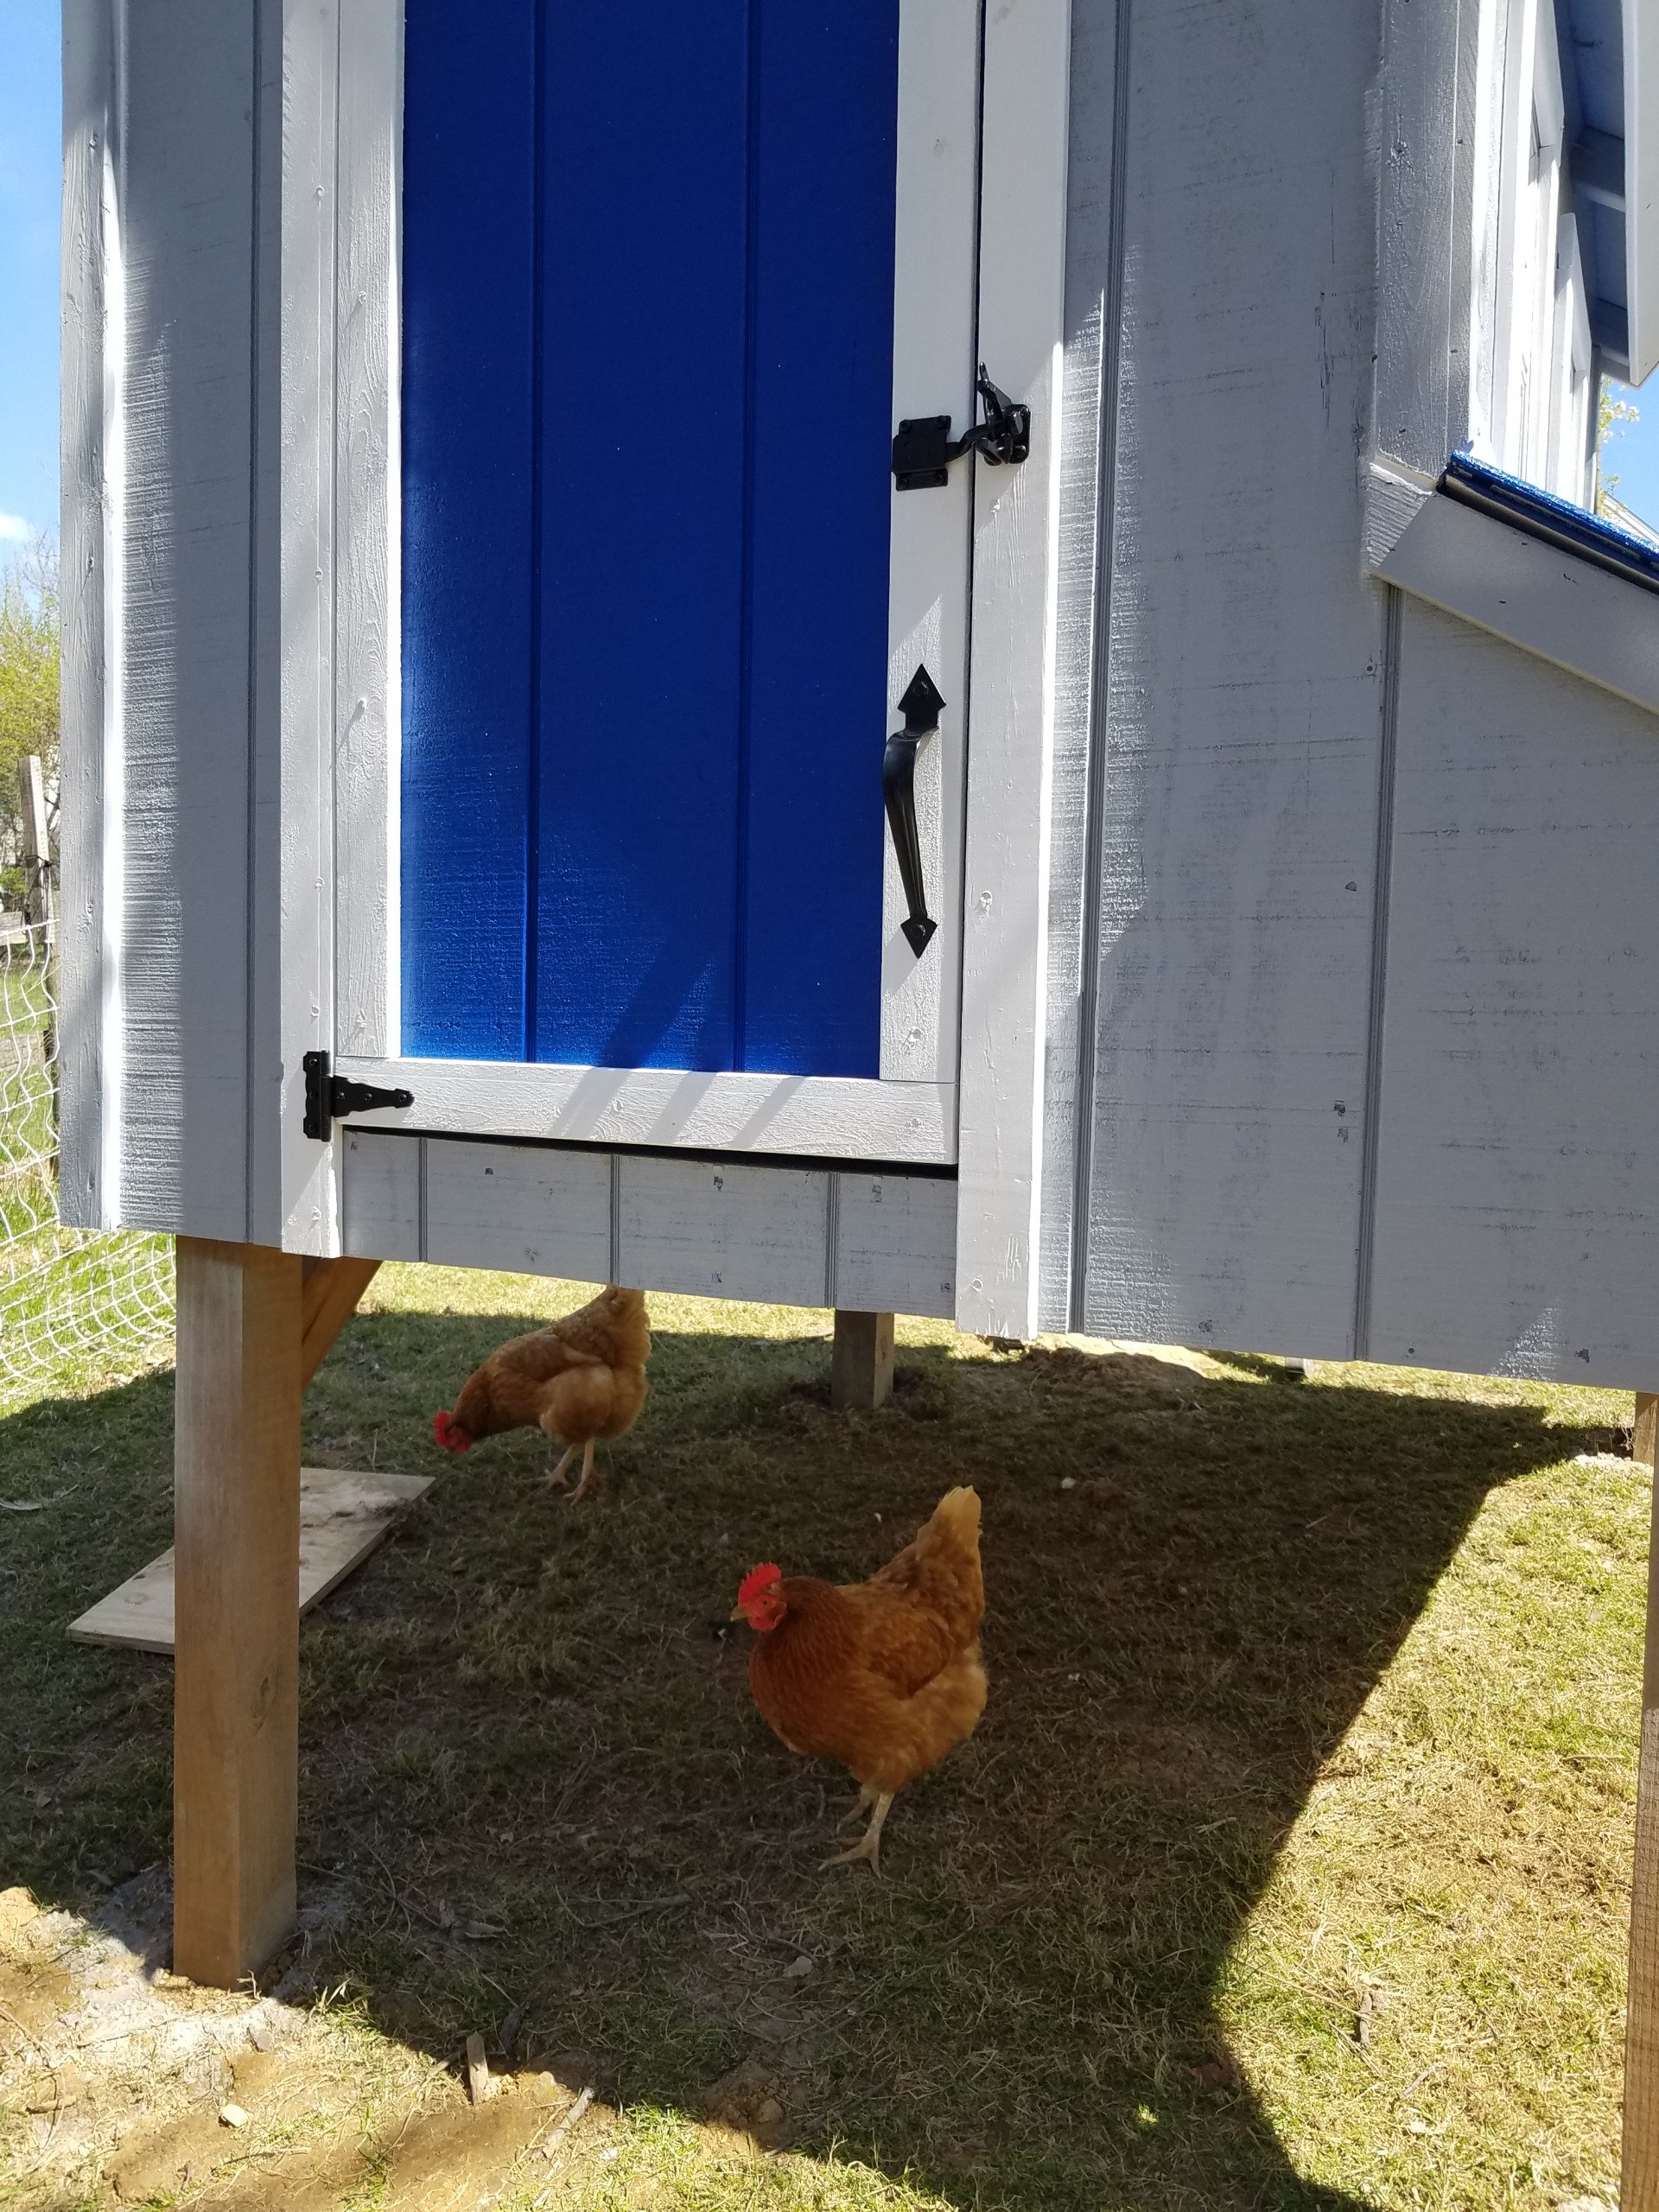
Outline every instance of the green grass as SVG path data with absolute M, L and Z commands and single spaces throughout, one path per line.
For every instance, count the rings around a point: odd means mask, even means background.
M 575 1285 L 389 1267 L 309 1394 L 309 1459 L 438 1474 L 435 1491 L 303 1632 L 302 1888 L 350 1901 L 302 1967 L 394 2042 L 453 2065 L 464 2035 L 520 2007 L 519 2056 L 585 2050 L 621 2106 L 611 2161 L 571 2157 L 549 2202 L 875 2208 L 1541 2207 L 1611 2185 L 1648 1503 L 1644 1471 L 1571 1462 L 1618 1448 L 1629 1395 L 1332 1366 L 1294 1385 L 1265 1363 L 996 1349 L 929 1325 L 900 1325 L 900 1389 L 878 1417 L 836 1417 L 827 1408 L 828 1316 L 653 1297 L 652 1396 L 592 1509 L 543 1502 L 542 1440 L 525 1433 L 449 1459 L 430 1442 L 429 1414 L 505 1333 L 587 1294 Z M 3 1422 L 0 1497 L 72 1493 L 48 1512 L 0 1519 L 0 1880 L 94 1911 L 100 1885 L 166 1853 L 169 1669 L 137 1656 L 67 1646 L 62 1624 L 167 1542 L 170 1376 L 159 1371 L 83 1398 L 43 1402 Z M 984 1498 L 990 1707 L 973 1742 L 899 1801 L 884 1840 L 885 1879 L 817 1873 L 839 1777 L 791 1758 L 751 1708 L 731 1594 L 754 1560 L 849 1577 L 879 1564 L 957 1480 Z M 747 2060 L 785 2106 L 785 2156 L 725 2160 L 701 2124 L 711 2084 Z

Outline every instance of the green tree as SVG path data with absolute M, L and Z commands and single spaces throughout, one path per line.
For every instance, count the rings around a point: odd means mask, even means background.
M 1605 513 L 1606 500 L 1616 498 L 1620 478 L 1606 466 L 1611 455 L 1611 440 L 1617 437 L 1625 424 L 1639 421 L 1639 409 L 1620 394 L 1624 388 L 1615 386 L 1611 378 L 1604 376 L 1600 381 L 1598 406 L 1596 505 L 1598 513 Z
M 44 536 L 15 556 L 0 573 L 0 893 L 11 904 L 21 891 L 18 766 L 22 757 L 33 753 L 41 756 L 50 805 L 57 792 L 60 730 L 60 594 L 55 546 Z

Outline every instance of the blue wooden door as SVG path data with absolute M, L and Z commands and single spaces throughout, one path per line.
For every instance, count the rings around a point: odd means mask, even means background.
M 409 0 L 406 26 L 404 162 L 402 945 L 403 1052 L 450 1059 L 869 1077 L 879 1075 L 884 926 L 881 762 L 887 723 L 895 168 L 899 0 Z

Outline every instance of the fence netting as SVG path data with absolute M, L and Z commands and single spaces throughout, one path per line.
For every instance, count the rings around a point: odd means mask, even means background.
M 81 1232 L 61 1225 L 58 1205 L 57 964 L 52 924 L 7 918 L 0 929 L 0 1404 L 13 1406 L 60 1381 L 70 1388 L 134 1370 L 163 1350 L 173 1327 L 173 1263 L 170 1240 L 159 1236 Z

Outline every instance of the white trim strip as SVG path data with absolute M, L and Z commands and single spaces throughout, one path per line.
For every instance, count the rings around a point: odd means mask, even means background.
M 1374 572 L 1388 582 L 1652 712 L 1659 714 L 1659 611 L 1653 594 L 1639 586 L 1438 493 L 1424 504 Z

